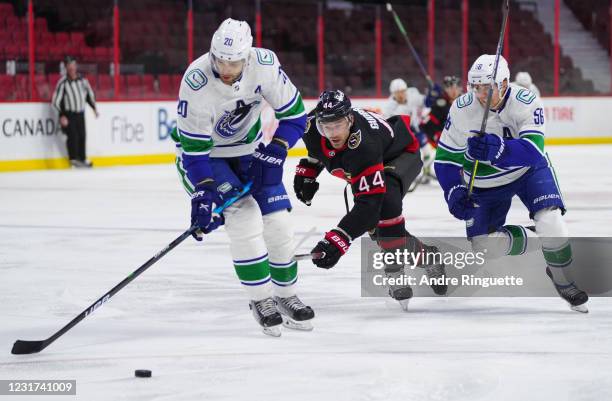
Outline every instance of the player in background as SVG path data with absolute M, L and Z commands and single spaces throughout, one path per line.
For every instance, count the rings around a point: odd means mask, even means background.
M 521 71 L 516 74 L 514 84 L 520 86 L 529 90 L 535 94 L 539 97 L 540 97 L 540 92 L 536 85 L 532 83 L 532 79 L 529 73 Z
M 426 114 L 419 127 L 421 132 L 426 133 L 429 144 L 433 147 L 437 147 L 437 143 L 442 133 L 447 116 L 453 101 L 462 94 L 460 79 L 455 76 L 445 76 L 443 80 L 442 89 L 439 96 L 433 99 L 429 113 Z
M 428 183 L 428 177 L 435 178 L 435 173 L 431 167 L 435 158 L 435 153 L 438 141 L 442 132 L 450 107 L 454 100 L 462 94 L 462 90 L 459 77 L 454 76 L 445 76 L 440 90 L 438 96 L 431 99 L 431 106 L 429 111 L 424 117 L 419 126 L 420 132 L 424 133 L 427 139 L 427 143 L 421 148 L 422 153 L 428 156 L 424 163 L 422 183 Z
M 300 93 L 284 72 L 275 53 L 264 48 L 253 48 L 251 30 L 246 22 L 226 18 L 213 35 L 210 51 L 191 63 L 183 77 L 179 95 L 177 130 L 173 136 L 177 149 L 176 165 L 185 188 L 191 196 L 191 222 L 199 227 L 202 233 L 209 233 L 223 223 L 230 240 L 230 249 L 236 273 L 248 295 L 253 315 L 266 334 L 279 336 L 281 323 L 292 328 L 310 330 L 314 311 L 300 301 L 296 294 L 297 264 L 292 258 L 294 252 L 293 235 L 289 215 L 291 204 L 282 180 L 283 166 L 288 151 L 303 135 L 306 122 L 306 114 Z M 261 118 L 264 100 L 273 108 L 279 124 L 270 143 L 266 146 L 261 141 L 263 136 Z M 253 183 L 251 193 L 227 208 L 221 217 L 213 212 L 216 207 L 237 193 L 249 180 Z
M 309 113 L 307 129 L 303 139 L 308 151 L 308 158 L 301 159 L 296 169 L 294 188 L 296 197 L 309 206 L 320 184 L 315 180 L 323 169 L 350 184 L 354 198 L 354 206 L 340 221 L 336 227 L 330 230 L 310 253 L 321 253 L 324 257 L 312 261 L 319 267 L 328 269 L 334 266 L 347 251 L 351 243 L 368 231 L 383 251 L 393 252 L 397 249 L 406 249 L 417 252 L 421 250 L 436 252 L 436 248 L 424 244 L 406 230 L 402 209 L 402 200 L 408 188 L 421 169 L 422 163 L 418 154 L 419 144 L 411 130 L 409 116 L 394 116 L 385 121 L 380 115 L 357 108 L 352 108 L 350 100 L 341 90 L 323 92 L 315 109 Z M 389 295 L 400 302 L 402 308 L 406 309 L 408 301 L 413 295 L 410 286 L 394 285 L 389 288 Z M 428 277 L 439 277 L 444 275 L 444 265 L 418 266 L 424 268 Z M 404 265 L 393 264 L 385 266 L 385 274 L 389 277 L 402 276 Z M 445 294 L 446 286 L 432 286 L 437 294 Z
M 466 232 L 475 250 L 487 249 L 487 256 L 518 255 L 525 252 L 528 242 L 539 236 L 542 251 L 547 264 L 546 271 L 560 296 L 569 303 L 572 309 L 587 313 L 588 296 L 571 281 L 572 250 L 568 239 L 568 229 L 562 217 L 566 209 L 550 159 L 544 150 L 545 120 L 541 101 L 533 92 L 509 83 L 510 73 L 506 59 L 500 58 L 485 135 L 478 136 L 495 62 L 495 55 L 482 55 L 474 63 L 468 73 L 470 90 L 453 103 L 438 145 L 435 166 L 436 172 L 451 214 L 458 219 L 466 221 Z M 529 216 L 535 223 L 535 235 L 527 227 L 504 224 L 514 195 L 518 196 L 529 212 Z M 472 197 L 466 186 L 474 169 L 475 160 L 479 160 Z
M 401 77 L 391 81 L 389 88 L 390 96 L 384 106 L 382 111 L 383 117 L 388 118 L 394 115 L 406 115 L 410 116 L 411 128 L 419 141 L 421 157 L 423 162 L 423 169 L 419 176 L 415 179 L 410 191 L 414 190 L 418 184 L 424 184 L 429 182 L 428 174 L 426 174 L 430 169 L 435 157 L 434 148 L 428 142 L 427 135 L 420 130 L 420 126 L 421 116 L 425 108 L 426 96 L 420 93 L 416 87 L 408 87 L 405 81 Z
M 418 125 L 424 105 L 424 95 L 420 93 L 418 89 L 414 87 L 408 87 L 406 82 L 402 78 L 397 78 L 391 81 L 389 88 L 390 95 L 382 109 L 382 114 L 385 119 L 395 115 L 408 115 L 412 124 L 413 132 L 418 132 Z

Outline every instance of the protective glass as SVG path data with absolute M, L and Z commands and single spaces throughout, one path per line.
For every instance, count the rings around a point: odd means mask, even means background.
M 348 117 L 343 117 L 337 120 L 325 122 L 321 122 L 317 120 L 317 128 L 320 134 L 326 137 L 334 137 L 340 134 L 348 132 L 350 128 L 350 122 Z
M 244 67 L 245 63 L 244 59 L 233 61 L 222 60 L 218 58 L 211 54 L 211 59 L 215 70 L 218 74 L 223 75 L 239 75 L 242 71 Z

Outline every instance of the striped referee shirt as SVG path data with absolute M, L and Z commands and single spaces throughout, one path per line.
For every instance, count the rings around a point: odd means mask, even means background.
M 94 110 L 96 109 L 95 98 L 93 91 L 87 79 L 79 75 L 76 79 L 72 80 L 65 76 L 59 79 L 52 98 L 52 105 L 59 111 L 60 115 L 64 115 L 69 112 L 76 113 L 84 112 L 86 103 L 88 103 Z

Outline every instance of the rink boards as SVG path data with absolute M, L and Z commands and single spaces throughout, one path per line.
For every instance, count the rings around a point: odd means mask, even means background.
M 173 161 L 174 147 L 169 136 L 170 131 L 176 124 L 176 101 L 137 101 L 105 102 L 98 102 L 100 116 L 97 120 L 89 108 L 86 113 L 87 137 L 87 153 L 96 166 L 161 163 Z M 48 103 L 32 102 L 0 103 L 0 171 L 12 171 L 68 167 L 65 146 L 65 138 L 60 131 L 57 114 Z M 544 99 L 547 128 L 547 144 L 585 144 L 612 143 L 612 126 L 605 121 L 607 111 L 612 109 L 612 97 L 553 97 Z M 264 132 L 268 137 L 273 134 L 277 124 L 271 107 L 266 107 L 262 116 Z M 387 99 L 376 98 L 355 98 L 353 104 L 360 107 L 381 108 Z M 294 156 L 305 155 L 304 145 L 300 143 L 289 153 Z M 307 110 L 313 109 L 316 99 L 307 99 L 305 105 Z

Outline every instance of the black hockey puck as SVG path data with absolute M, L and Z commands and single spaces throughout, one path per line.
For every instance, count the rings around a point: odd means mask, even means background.
M 151 370 L 137 369 L 139 370 L 135 370 L 135 376 L 138 377 L 144 378 L 148 378 L 152 376 L 152 372 Z

